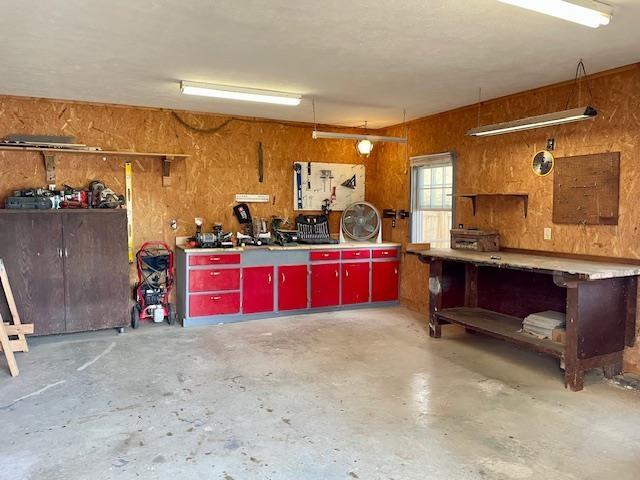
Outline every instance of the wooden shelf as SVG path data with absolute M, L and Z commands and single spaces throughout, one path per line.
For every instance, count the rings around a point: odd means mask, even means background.
M 485 334 L 501 340 L 516 344 L 534 351 L 560 358 L 564 358 L 565 347 L 548 339 L 539 339 L 535 336 L 520 332 L 523 319 L 480 308 L 460 307 L 440 310 L 435 314 L 441 319 L 451 323 L 461 325 L 470 330 Z
M 480 197 L 507 197 L 518 198 L 523 201 L 523 206 L 524 216 L 526 219 L 528 212 L 528 193 L 467 193 L 465 194 L 454 194 L 453 197 L 458 197 L 471 199 L 472 203 L 473 214 L 475 217 L 477 205 L 477 198 Z
M 104 150 L 86 150 L 80 149 L 58 148 L 11 146 L 0 145 L 0 151 L 33 152 L 37 152 L 42 154 L 44 159 L 46 172 L 46 179 L 47 183 L 56 183 L 56 176 L 55 172 L 56 166 L 55 156 L 60 154 L 83 155 L 96 155 L 106 157 L 144 157 L 161 158 L 163 162 L 163 173 L 162 182 L 163 186 L 167 186 L 171 184 L 170 178 L 171 162 L 175 159 L 185 159 L 190 155 L 184 154 L 149 152 L 122 151 Z
M 109 156 L 131 156 L 154 157 L 187 158 L 188 154 L 163 153 L 153 152 L 118 151 L 108 150 L 89 150 L 79 149 L 57 148 L 31 147 L 27 147 L 17 146 L 13 147 L 0 145 L 0 151 L 21 151 L 44 152 L 67 154 L 87 154 Z

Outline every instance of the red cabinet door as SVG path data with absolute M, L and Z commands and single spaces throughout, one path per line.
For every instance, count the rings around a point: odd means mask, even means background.
M 369 271 L 370 265 L 367 261 L 366 263 L 342 263 L 342 304 L 351 304 L 369 302 Z
M 329 264 L 315 264 L 311 266 L 311 307 L 316 308 L 321 307 L 334 306 L 339 304 L 339 277 L 340 265 L 337 263 L 331 263 Z
M 243 313 L 249 313 L 270 312 L 274 310 L 274 267 L 270 266 L 266 267 L 257 267 L 243 268 L 242 274 L 243 280 L 242 279 L 243 292 L 242 296 L 243 302 Z
M 374 262 L 372 266 L 372 302 L 387 301 L 394 301 L 398 300 L 398 284 L 399 262 Z
M 294 266 L 282 266 L 278 267 L 278 309 L 281 311 L 288 310 L 307 309 L 307 280 L 308 274 L 306 265 L 296 265 Z

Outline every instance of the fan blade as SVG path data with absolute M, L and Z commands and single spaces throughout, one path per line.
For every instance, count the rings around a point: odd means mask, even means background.
M 352 216 L 345 216 L 344 220 L 344 224 L 353 224 L 355 222 L 355 218 Z
M 370 220 L 372 219 L 376 216 L 375 211 L 372 210 L 365 216 L 366 220 Z
M 364 228 L 367 232 L 372 233 L 375 231 L 375 227 L 373 225 L 369 224 L 368 224 L 364 226 Z

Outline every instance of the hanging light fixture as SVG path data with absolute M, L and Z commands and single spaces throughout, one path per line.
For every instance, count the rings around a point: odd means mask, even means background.
M 591 119 L 597 115 L 597 111 L 593 107 L 587 106 L 578 108 L 536 116 L 529 117 L 513 121 L 489 125 L 470 129 L 467 133 L 468 136 L 490 136 L 503 134 L 568 123 Z
M 467 131 L 468 136 L 480 137 L 498 135 L 533 129 L 587 120 L 592 119 L 597 116 L 597 110 L 593 107 L 589 105 L 571 109 L 568 108 L 571 97 L 576 86 L 581 81 L 580 72 L 585 80 L 591 102 L 593 99 L 592 95 L 583 61 L 579 60 L 574 81 L 574 87 L 570 93 L 567 102 L 567 109 L 541 115 L 528 117 L 512 121 L 476 127 Z M 581 101 L 579 93 L 578 95 L 578 103 Z M 478 111 L 478 124 L 480 117 Z M 480 106 L 480 99 L 478 103 Z
M 355 140 L 355 148 L 359 155 L 366 157 L 370 155 L 374 147 L 374 142 L 385 142 L 407 144 L 407 138 L 364 134 L 343 133 L 319 131 L 317 129 L 315 103 L 315 99 L 312 99 L 314 129 L 312 132 L 312 137 L 314 140 L 321 139 Z M 366 133 L 367 123 L 365 120 L 364 128 Z M 406 111 L 405 113 L 405 121 L 406 119 Z

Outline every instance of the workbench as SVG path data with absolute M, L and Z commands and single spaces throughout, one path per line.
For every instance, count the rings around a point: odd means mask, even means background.
M 179 319 L 183 326 L 228 323 L 287 315 L 398 304 L 400 245 L 396 243 L 351 242 L 338 244 L 246 247 L 219 249 L 177 247 L 176 252 L 177 310 Z
M 560 359 L 565 368 L 565 385 L 574 391 L 582 390 L 584 371 L 601 367 L 608 378 L 621 373 L 624 347 L 634 345 L 636 326 L 637 279 L 640 274 L 640 265 L 615 263 L 574 258 L 507 252 L 481 252 L 446 249 L 411 251 L 430 266 L 429 289 L 429 329 L 431 337 L 440 338 L 443 324 L 455 324 L 463 326 L 467 331 L 478 332 Z M 527 315 L 546 310 L 560 311 L 566 314 L 566 345 L 521 332 L 522 322 Z

